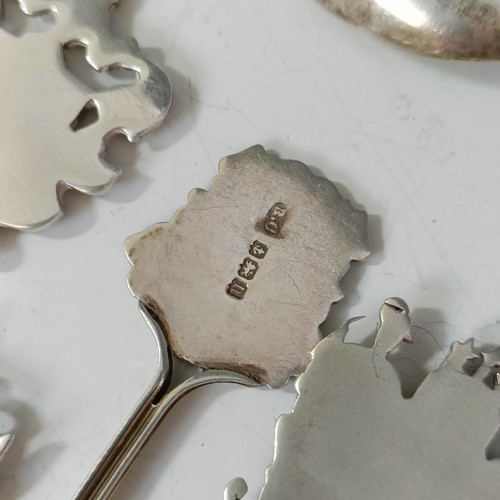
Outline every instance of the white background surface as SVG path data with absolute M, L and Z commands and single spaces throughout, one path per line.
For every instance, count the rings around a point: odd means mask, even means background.
M 417 365 L 405 365 L 405 384 L 420 379 L 422 363 L 432 369 L 452 341 L 474 335 L 486 342 L 498 342 L 500 272 L 499 167 L 500 66 L 496 64 L 445 62 L 425 59 L 393 48 L 327 13 L 313 0 L 232 1 L 214 0 L 124 0 L 113 21 L 118 31 L 136 36 L 148 57 L 167 71 L 174 88 L 174 104 L 165 124 L 134 149 L 119 142 L 111 154 L 123 164 L 123 175 L 106 195 L 95 199 L 71 193 L 65 197 L 66 218 L 44 232 L 28 235 L 0 229 L 0 431 L 16 431 L 16 441 L 0 468 L 0 498 L 69 499 L 150 381 L 156 364 L 155 345 L 125 284 L 129 266 L 122 249 L 123 238 L 159 221 L 168 220 L 194 187 L 208 188 L 221 157 L 259 143 L 285 157 L 301 160 L 337 183 L 343 194 L 368 212 L 373 255 L 365 264 L 355 264 L 343 284 L 347 297 L 333 309 L 325 334 L 351 315 L 368 315 L 354 327 L 358 339 L 372 334 L 382 300 L 389 296 L 401 296 L 409 303 L 417 330 L 417 342 L 404 356 L 420 356 Z M 291 385 L 279 391 L 218 386 L 197 391 L 185 399 L 163 423 L 116 495 L 116 499 L 221 499 L 225 484 L 236 475 L 247 478 L 250 488 L 249 499 L 257 499 L 273 450 L 274 422 L 279 415 L 291 408 L 295 393 Z

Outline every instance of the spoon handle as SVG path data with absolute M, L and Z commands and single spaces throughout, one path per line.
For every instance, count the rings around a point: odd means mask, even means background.
M 93 500 L 110 498 L 142 449 L 172 407 L 184 396 L 196 388 L 209 384 L 218 383 L 234 383 L 250 387 L 256 387 L 260 385 L 253 380 L 240 374 L 222 370 L 207 370 L 189 378 L 165 394 L 159 402 L 155 403 L 148 390 L 142 400 L 110 444 L 74 497 L 74 500 Z
M 260 386 L 257 382 L 245 376 L 230 371 L 220 370 L 207 370 L 190 376 L 180 372 L 181 379 L 179 383 L 173 382 L 174 376 L 174 358 L 169 348 L 163 331 L 155 316 L 143 303 L 139 302 L 139 309 L 154 336 L 157 345 L 158 355 L 158 363 L 155 376 L 139 402 L 91 470 L 89 474 L 74 496 L 74 500 L 86 500 L 109 499 L 114 492 L 140 452 L 171 408 L 184 396 L 193 390 L 204 385 L 215 383 L 235 383 L 251 387 Z

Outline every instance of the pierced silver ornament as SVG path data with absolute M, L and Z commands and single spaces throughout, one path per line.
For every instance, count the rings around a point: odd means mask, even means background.
M 190 193 L 188 205 L 177 212 L 170 223 L 158 224 L 126 240 L 126 250 L 133 267 L 129 276 L 129 285 L 133 294 L 155 312 L 167 332 L 169 344 L 178 356 L 202 368 L 222 368 L 241 373 L 273 387 L 281 386 L 293 375 L 300 374 L 309 362 L 309 352 L 320 339 L 319 326 L 325 319 L 332 303 L 342 298 L 339 283 L 353 260 L 364 260 L 369 254 L 365 212 L 354 210 L 348 200 L 342 198 L 333 184 L 325 178 L 313 175 L 306 165 L 297 161 L 283 160 L 256 146 L 223 159 L 210 191 L 195 190 Z
M 498 477 L 500 465 L 494 454 L 494 443 L 498 441 L 500 397 L 498 391 L 499 350 L 487 355 L 474 355 L 472 349 L 472 341 L 462 344 L 455 341 L 448 356 L 437 370 L 428 375 L 412 398 L 403 399 L 397 373 L 386 357 L 402 340 L 410 341 L 410 324 L 407 305 L 400 299 L 387 299 L 381 309 L 380 325 L 373 348 L 343 342 L 348 330 L 348 323 L 319 343 L 314 350 L 311 364 L 296 383 L 298 395 L 292 414 L 281 416 L 277 424 L 274 462 L 266 471 L 266 482 L 259 500 L 304 500 L 312 498 L 361 500 L 368 497 L 382 500 L 408 498 L 416 499 L 493 498 L 498 495 Z
M 110 9 L 118 4 L 119 0 L 18 0 L 19 5 L 27 15 L 35 16 L 50 12 L 55 14 L 56 24 L 42 33 L 27 33 L 19 37 L 0 29 L 0 62 L 3 72 L 0 93 L 1 112 L 0 125 L 0 225 L 18 229 L 37 229 L 57 220 L 62 215 L 61 198 L 65 190 L 72 189 L 91 195 L 105 193 L 119 173 L 104 162 L 102 157 L 106 149 L 106 139 L 112 134 L 122 133 L 133 143 L 161 123 L 165 117 L 171 103 L 171 88 L 166 75 L 156 66 L 142 57 L 135 39 L 119 39 L 111 33 L 108 25 Z M 133 84 L 116 86 L 107 90 L 93 91 L 73 75 L 65 66 L 63 48 L 80 45 L 86 48 L 86 61 L 98 72 L 108 72 L 120 67 L 135 72 L 138 78 Z M 90 111 L 97 113 L 97 121 L 85 127 L 82 122 Z
M 77 492 L 75 499 L 82 500 L 109 498 L 146 442 L 175 403 L 187 393 L 202 385 L 227 382 L 253 387 L 265 384 L 277 388 L 306 366 L 310 356 L 309 352 L 320 339 L 318 327 L 328 313 L 331 303 L 343 297 L 338 283 L 353 261 L 363 259 L 369 255 L 365 212 L 354 210 L 328 179 L 313 175 L 306 165 L 296 161 L 282 160 L 257 145 L 242 152 L 223 159 L 210 191 L 194 190 L 189 197 L 189 203 L 178 211 L 169 223 L 157 224 L 127 239 L 124 247 L 133 266 L 129 276 L 130 291 L 140 300 L 140 308 L 155 337 L 159 351 L 158 371 L 151 386 Z M 228 485 L 225 498 L 236 498 L 243 493 L 244 482 L 237 480 Z M 183 373 L 197 371 L 176 385 L 175 366 L 183 365 Z

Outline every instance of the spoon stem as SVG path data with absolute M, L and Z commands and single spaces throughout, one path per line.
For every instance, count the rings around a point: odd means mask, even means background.
M 189 378 L 164 395 L 164 397 L 155 405 L 149 390 L 120 430 L 94 467 L 91 472 L 74 497 L 74 500 L 98 500 L 110 498 L 144 446 L 170 410 L 181 398 L 196 388 L 209 384 L 218 383 L 234 383 L 246 386 L 257 387 L 258 383 L 240 374 L 222 370 L 207 370 Z

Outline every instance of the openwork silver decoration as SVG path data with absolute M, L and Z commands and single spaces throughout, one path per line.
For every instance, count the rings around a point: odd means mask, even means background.
M 157 341 L 159 357 L 158 369 L 150 387 L 87 477 L 74 498 L 80 500 L 109 499 L 144 445 L 177 401 L 198 387 L 215 383 L 235 383 L 251 387 L 266 384 L 273 387 L 279 386 L 308 364 L 311 349 L 319 340 L 318 326 L 327 314 L 332 302 L 343 297 L 338 283 L 353 261 L 363 259 L 369 254 L 365 212 L 354 210 L 328 179 L 313 175 L 305 165 L 297 161 L 281 160 L 258 145 L 247 150 L 223 159 L 210 191 L 195 190 L 190 193 L 188 205 L 179 210 L 170 223 L 157 224 L 127 239 L 124 246 L 133 267 L 129 276 L 130 291 L 140 300 L 140 308 Z M 236 500 L 246 492 L 244 480 L 238 479 L 227 485 L 225 499 Z M 173 373 L 184 358 L 181 380 Z
M 106 149 L 106 140 L 111 134 L 122 133 L 133 143 L 162 122 L 170 106 L 171 90 L 167 77 L 160 69 L 142 57 L 135 39 L 118 39 L 111 32 L 108 25 L 110 9 L 118 4 L 118 0 L 19 0 L 19 5 L 27 15 L 35 16 L 50 12 L 55 14 L 56 24 L 42 33 L 27 33 L 19 37 L 0 29 L 0 65 L 2 69 L 2 83 L 0 93 L 0 225 L 20 229 L 36 229 L 55 221 L 62 215 L 60 201 L 64 190 L 73 189 L 90 195 L 104 193 L 119 173 L 105 164 L 102 157 Z M 131 85 L 121 84 L 106 90 L 95 91 L 87 87 L 66 68 L 63 50 L 78 45 L 85 47 L 87 61 L 96 71 L 107 72 L 120 68 L 136 72 L 137 80 Z M 89 117 L 92 113 L 98 119 L 89 125 Z
M 133 294 L 155 312 L 168 334 L 168 341 L 176 355 L 202 368 L 220 368 L 244 374 L 274 388 L 283 385 L 290 376 L 301 373 L 309 361 L 309 352 L 321 338 L 318 327 L 326 317 L 332 303 L 343 298 L 339 283 L 353 260 L 362 260 L 369 255 L 366 212 L 354 210 L 349 201 L 342 198 L 333 184 L 325 178 L 313 175 L 306 165 L 296 161 L 282 160 L 257 146 L 223 159 L 210 191 L 196 190 L 191 192 L 188 205 L 177 212 L 170 223 L 157 224 L 127 240 L 125 247 L 133 267 L 129 277 L 129 285 Z
M 318 0 L 334 12 L 352 22 L 365 28 L 386 39 L 403 47 L 426 56 L 457 59 L 497 60 L 500 56 L 500 0 Z
M 500 465 L 494 443 L 498 440 L 500 397 L 498 389 L 499 350 L 488 355 L 473 355 L 471 341 L 464 344 L 454 343 L 448 356 L 437 370 L 428 375 L 412 398 L 403 399 L 398 375 L 386 357 L 402 340 L 410 340 L 410 323 L 407 306 L 401 299 L 388 299 L 381 308 L 380 325 L 373 349 L 343 342 L 348 330 L 348 323 L 322 341 L 313 351 L 313 360 L 297 383 L 298 396 L 292 413 L 281 417 L 277 424 L 275 458 L 266 475 L 267 479 L 260 500 L 352 499 L 395 499 L 494 498 L 498 496 L 498 480 Z

